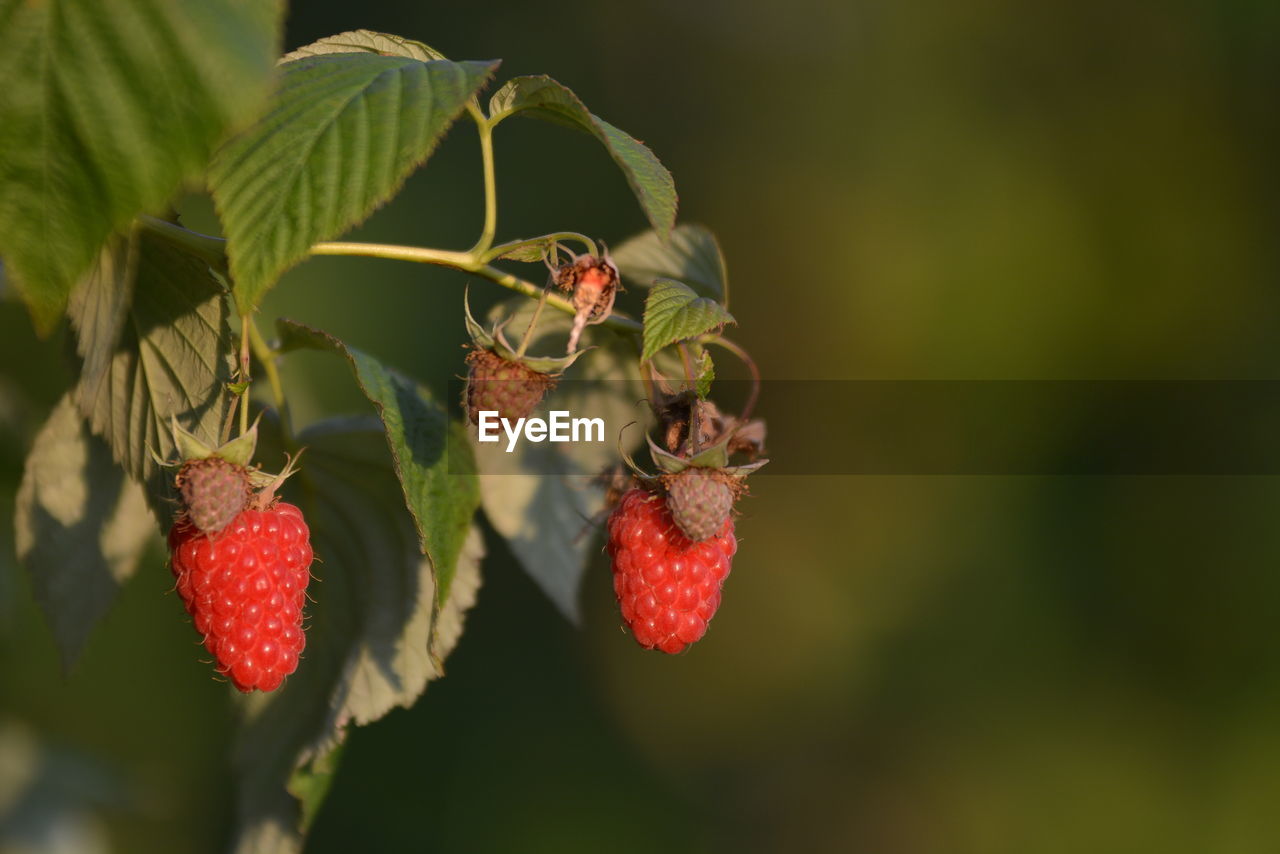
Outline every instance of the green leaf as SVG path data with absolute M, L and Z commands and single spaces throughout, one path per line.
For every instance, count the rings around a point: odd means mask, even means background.
M 594 520 L 604 507 L 604 488 L 596 476 L 620 459 L 617 448 L 618 437 L 607 436 L 604 445 L 587 444 L 575 445 L 521 442 L 510 455 L 499 445 L 478 443 L 472 435 L 484 512 L 498 534 L 503 537 L 526 572 L 570 621 L 580 620 L 579 593 L 583 574 L 593 555 L 599 553 Z M 570 378 L 562 382 L 549 399 L 556 409 L 566 409 L 576 414 L 605 418 L 606 424 L 625 424 L 638 417 L 637 403 L 643 396 L 632 348 L 610 331 L 594 327 L 587 332 L 588 343 L 598 346 L 579 362 Z M 573 321 L 567 315 L 544 313 L 531 347 L 551 347 L 553 341 L 563 342 Z M 525 299 L 509 325 L 523 329 L 534 306 Z M 493 314 L 505 316 L 510 305 L 497 305 Z M 631 437 L 638 442 L 643 432 L 637 428 Z
M 702 349 L 696 365 L 696 391 L 699 398 L 704 400 L 708 397 L 715 378 L 714 363 L 710 354 L 706 349 Z
M 716 299 L 727 306 L 728 280 L 726 264 L 718 242 L 710 230 L 700 225 L 682 224 L 674 229 L 665 241 L 657 232 L 650 230 L 635 236 L 612 250 L 611 257 L 623 276 L 640 286 L 647 288 L 658 278 L 669 278 L 685 283 L 700 295 Z
M 699 297 L 690 287 L 670 279 L 660 278 L 655 281 L 646 301 L 643 319 L 643 360 L 651 359 L 658 351 L 671 344 L 688 339 L 736 321 L 722 305 L 708 297 Z
M 110 607 L 120 586 L 133 574 L 154 527 L 141 489 L 114 464 L 106 444 L 90 433 L 70 394 L 62 398 L 35 439 L 17 495 L 15 522 L 17 553 L 29 572 L 35 596 L 51 626 L 65 668 L 69 670 L 78 657 L 92 628 Z
M 160 0 L 0 0 L 0 81 L 0 248 L 13 282 L 26 301 L 39 329 L 48 332 L 61 316 L 74 283 L 89 270 L 108 235 L 124 228 L 137 213 L 160 208 L 179 188 L 182 181 L 201 172 L 220 137 L 250 119 L 265 97 L 277 51 L 281 3 L 234 0 L 165 3 Z
M 224 226 L 238 307 L 243 312 L 253 310 L 283 272 L 307 256 L 311 244 L 332 238 L 363 221 L 378 206 L 392 197 L 415 168 L 424 162 L 467 103 L 497 67 L 498 62 L 424 62 L 408 57 L 361 53 L 331 53 L 294 60 L 280 67 L 280 82 L 265 114 L 255 125 L 223 146 L 211 164 L 210 185 Z
M 243 854 L 278 854 L 301 851 L 303 820 L 313 818 L 337 762 L 332 752 L 343 743 L 349 725 L 365 725 L 397 707 L 410 707 L 432 679 L 442 675 L 441 663 L 457 640 L 463 614 L 475 600 L 484 540 L 474 526 L 466 535 L 450 596 L 442 607 L 437 604 L 431 560 L 421 554 L 413 521 L 405 507 L 382 430 L 375 418 L 329 420 L 304 429 L 296 439 L 308 448 L 300 473 L 284 484 L 284 496 L 304 510 L 311 530 L 318 577 L 309 590 L 307 647 L 298 670 L 276 693 L 245 697 L 246 721 L 236 740 L 233 760 L 237 782 L 238 800 L 234 850 Z M 261 440 L 264 459 L 283 454 L 276 424 L 264 420 Z
M 298 820 L 298 828 L 300 835 L 305 836 L 309 831 L 324 801 L 327 797 L 338 768 L 345 744 L 343 743 L 304 766 L 294 770 L 286 786 L 288 793 L 298 800 L 300 807 L 300 816 Z
M 171 423 L 175 415 L 183 426 L 211 446 L 217 447 L 231 397 L 224 391 L 234 367 L 234 345 L 228 324 L 229 310 L 224 287 L 205 262 L 147 231 L 137 234 L 136 271 L 130 297 L 128 281 L 117 274 L 118 265 L 104 263 L 75 289 L 69 310 L 81 352 L 86 353 L 86 367 L 76 391 L 77 401 L 95 433 L 104 438 L 127 473 L 143 484 L 159 521 L 172 515 L 172 476 L 156 463 L 153 454 L 168 460 L 174 450 Z M 101 369 L 88 369 L 105 350 L 111 354 Z M 128 305 L 125 319 L 116 332 L 116 316 L 121 305 Z M 106 250 L 107 256 L 119 251 L 114 244 Z
M 526 241 L 519 242 L 497 257 L 498 260 L 510 260 L 525 263 L 542 263 L 546 261 L 547 254 L 555 243 L 554 239 L 536 238 Z
M 445 411 L 420 384 L 326 333 L 282 318 L 278 323 L 282 350 L 305 348 L 333 352 L 346 358 L 364 395 L 373 403 L 382 421 L 396 472 L 403 488 L 404 501 L 412 515 L 420 540 L 420 549 L 432 558 L 438 575 L 441 599 L 447 594 L 466 534 L 480 500 L 471 458 L 460 425 L 451 424 Z
M 393 35 L 367 30 L 357 30 L 326 37 L 286 54 L 281 61 L 287 62 L 308 57 L 338 53 L 370 53 L 388 56 L 403 56 L 425 62 L 448 59 L 442 53 L 420 42 Z
M 678 202 L 673 178 L 669 172 L 646 146 L 619 129 L 591 113 L 573 92 L 547 75 L 517 77 L 507 82 L 491 99 L 489 110 L 492 120 L 511 114 L 522 114 L 585 131 L 598 139 L 606 148 L 624 174 L 651 225 L 664 236 L 674 227 Z

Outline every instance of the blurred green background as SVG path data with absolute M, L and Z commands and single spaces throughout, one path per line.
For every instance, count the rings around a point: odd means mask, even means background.
M 432 850 L 450 852 L 1101 852 L 1265 852 L 1280 841 L 1280 531 L 1275 478 L 1081 477 L 761 477 L 737 526 L 742 543 L 713 631 L 687 656 L 644 654 L 620 631 L 604 559 L 586 577 L 583 627 L 568 626 L 492 537 L 484 587 L 458 651 L 416 707 L 352 733 L 338 779 L 311 836 L 308 852 Z M 458 59 L 504 57 L 502 76 L 547 72 L 576 90 L 595 112 L 648 142 L 677 177 L 684 219 L 714 227 L 728 255 L 740 339 L 772 379 L 1276 378 L 1280 354 L 1280 112 L 1280 6 L 1269 0 L 878 2 L 729 2 L 416 4 L 300 2 L 289 17 L 286 47 L 359 26 L 420 38 Z M 209 679 L 157 549 L 125 591 L 68 677 L 13 557 L 11 508 L 26 443 L 68 381 L 65 340 L 36 342 L 18 305 L 5 303 L 0 320 L 0 851 L 217 852 L 226 843 L 231 807 L 225 758 L 234 717 L 227 687 Z M 291 272 L 264 310 L 314 323 L 441 388 L 461 369 L 461 274 L 361 259 L 316 259 Z M 506 122 L 497 136 L 502 239 L 569 227 L 617 242 L 645 226 L 620 174 L 590 138 L 530 122 Z M 358 231 L 359 238 L 456 248 L 472 241 L 482 218 L 475 133 L 462 122 L 399 198 Z M 362 406 L 346 376 L 300 355 L 285 368 L 303 418 Z M 190 225 L 213 229 L 208 203 L 195 194 L 182 204 Z M 775 459 L 804 436 L 772 436 Z

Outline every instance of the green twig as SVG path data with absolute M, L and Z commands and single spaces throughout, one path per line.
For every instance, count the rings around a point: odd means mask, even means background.
M 249 425 L 249 413 L 248 396 L 251 385 L 249 332 L 251 323 L 251 315 L 245 314 L 241 318 L 240 353 L 240 375 L 239 380 L 244 389 L 241 393 L 242 399 L 240 409 L 240 435 L 244 435 L 248 431 Z
M 597 244 L 590 238 L 582 234 L 574 232 L 557 232 L 534 238 L 515 240 L 492 247 L 481 256 L 480 260 L 486 264 L 495 260 L 517 248 L 547 242 L 571 240 L 582 244 L 588 254 L 599 255 Z
M 526 280 L 491 266 L 487 263 L 516 245 L 563 239 L 579 241 L 594 255 L 598 251 L 595 242 L 584 235 L 574 232 L 558 232 L 537 238 L 517 241 L 483 251 L 456 251 L 396 245 L 354 242 L 321 242 L 310 247 L 309 254 L 317 256 L 364 256 L 437 265 L 468 272 L 535 299 L 542 298 L 545 289 Z M 223 272 L 226 268 L 225 240 L 191 231 L 179 225 L 144 215 L 138 219 L 140 227 L 187 249 Z M 639 322 L 614 312 L 601 325 L 624 334 L 639 334 L 642 328 Z M 570 301 L 561 296 L 553 294 L 547 296 L 547 303 L 558 310 L 573 316 L 575 310 Z
M 353 242 L 316 243 L 309 252 L 314 255 L 364 256 L 431 264 L 449 267 L 473 274 L 534 299 L 541 298 L 544 289 L 528 281 L 479 261 L 471 253 L 429 249 L 407 246 Z M 639 334 L 643 328 L 639 322 L 614 312 L 600 324 L 624 334 Z M 559 295 L 551 294 L 547 296 L 547 304 L 572 316 L 576 311 L 569 300 Z
M 733 354 L 747 367 L 752 379 L 752 388 L 748 399 L 741 414 L 741 418 L 744 422 L 749 418 L 758 399 L 761 387 L 761 377 L 758 367 L 746 350 L 739 345 L 718 335 L 712 334 L 703 336 L 698 339 L 699 343 L 715 345 L 727 350 Z
M 492 133 L 493 126 L 474 103 L 470 103 L 467 108 L 478 128 L 482 159 L 484 182 L 485 206 L 485 216 L 482 234 L 471 251 L 473 256 L 480 257 L 491 247 L 496 233 L 497 215 L 496 175 L 494 161 Z
M 400 260 L 444 266 L 471 272 L 478 265 L 475 257 L 472 253 L 394 245 L 354 242 L 325 242 L 314 244 L 309 251 L 311 255 L 354 256 L 372 257 L 395 260 Z
M 690 448 L 690 455 L 696 455 L 700 449 L 700 408 L 696 392 L 697 384 L 690 355 L 685 341 L 679 341 L 677 347 L 689 389 L 693 391 L 694 395 L 689 406 L 689 413 L 688 440 Z
M 523 357 L 531 340 L 542 312 L 546 304 L 548 292 L 545 287 L 523 336 L 517 351 L 515 355 L 517 360 Z
M 276 363 L 277 353 L 268 345 L 255 324 L 250 320 L 248 324 L 249 340 L 254 355 L 262 367 L 268 381 L 277 410 L 280 414 L 281 424 L 287 442 L 292 440 L 292 428 L 287 400 Z

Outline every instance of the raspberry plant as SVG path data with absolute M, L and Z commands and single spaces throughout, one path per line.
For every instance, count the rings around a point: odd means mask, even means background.
M 673 178 L 646 146 L 589 111 L 571 90 L 546 75 L 496 81 L 499 61 L 455 61 L 418 41 L 363 30 L 325 38 L 278 58 L 281 6 L 224 0 L 159 5 L 139 0 L 0 0 L 6 43 L 0 62 L 0 245 L 6 284 L 26 305 L 38 332 L 49 335 L 66 317 L 75 338 L 77 377 L 33 442 L 16 506 L 17 549 L 67 665 L 72 664 L 121 583 L 136 573 L 157 530 L 167 533 L 175 588 L 217 669 L 247 695 L 234 761 L 239 787 L 235 851 L 297 851 L 327 788 L 345 731 L 416 701 L 456 643 L 480 582 L 480 509 L 560 610 L 575 618 L 580 577 L 601 538 L 582 536 L 581 520 L 612 514 L 608 542 L 623 619 L 641 645 L 674 654 L 704 635 L 737 545 L 730 508 L 763 449 L 763 424 L 750 420 L 759 378 L 746 351 L 721 334 L 729 324 L 727 277 L 716 239 L 703 227 L 677 224 Z M 516 293 L 482 324 L 465 311 L 471 380 L 461 405 L 437 400 L 419 382 L 332 335 L 290 318 L 263 332 L 258 307 L 284 272 L 308 256 L 357 255 L 450 267 Z M 568 125 L 597 139 L 621 168 L 652 228 L 612 250 L 583 232 L 563 230 L 499 243 L 493 134 L 515 115 Z M 333 241 L 389 200 L 457 121 L 475 125 L 482 157 L 485 212 L 478 239 L 465 250 Z M 564 389 L 569 409 L 626 418 L 641 397 L 650 405 L 648 451 L 662 474 L 626 473 L 627 445 L 589 457 L 527 452 L 485 459 L 468 424 L 481 405 L 527 413 L 562 379 L 612 380 Z M 294 425 L 282 371 L 299 348 L 328 352 L 347 367 L 377 416 Z M 714 347 L 744 361 L 757 383 L 740 415 L 713 404 Z M 226 238 L 192 232 L 173 214 L 172 201 L 189 181 L 202 180 L 213 198 Z M 641 320 L 613 308 L 624 281 L 645 294 Z M 508 268 L 521 264 L 548 268 L 543 285 Z M 143 583 L 164 589 L 149 565 Z

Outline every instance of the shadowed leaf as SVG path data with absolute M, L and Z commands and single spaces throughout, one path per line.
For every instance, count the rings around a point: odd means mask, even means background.
M 15 527 L 17 555 L 28 571 L 35 596 L 49 622 L 66 670 L 76 662 L 91 630 L 112 605 L 120 585 L 135 573 L 141 555 L 155 528 L 141 489 L 125 476 L 102 441 L 90 433 L 70 394 L 61 399 L 40 431 L 30 451 L 16 501 Z
M 649 288 L 657 278 L 670 278 L 684 283 L 700 295 L 710 297 L 727 305 L 728 281 L 726 265 L 719 244 L 711 231 L 700 225 L 682 224 L 674 229 L 665 241 L 654 231 L 650 230 L 633 237 L 611 251 L 611 257 L 623 276 L 642 287 Z
M 282 349 L 308 348 L 332 352 L 346 358 L 362 391 L 375 406 L 382 421 L 396 471 L 403 488 L 404 498 L 419 533 L 421 548 L 435 562 L 442 598 L 447 595 L 463 540 L 480 501 L 471 458 L 459 426 L 451 424 L 445 410 L 417 382 L 385 366 L 372 357 L 323 332 L 282 318 L 278 323 Z M 456 432 L 451 442 L 450 431 Z
M 143 483 L 158 520 L 172 514 L 172 475 L 154 462 L 153 453 L 167 460 L 175 449 L 171 434 L 172 416 L 204 442 L 216 447 L 230 401 L 224 385 L 232 378 L 234 345 L 227 321 L 229 313 L 224 287 L 205 262 L 147 231 L 137 234 L 136 273 L 130 295 L 128 282 L 116 274 L 117 267 L 105 263 L 76 289 L 70 315 L 87 365 L 75 395 L 94 432 L 106 439 L 114 457 L 133 478 Z M 123 304 L 128 307 L 118 333 L 114 331 L 115 317 Z

